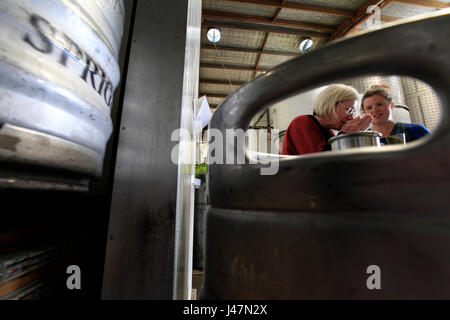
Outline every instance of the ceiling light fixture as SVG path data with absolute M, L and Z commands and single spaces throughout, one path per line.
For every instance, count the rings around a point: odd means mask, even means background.
M 219 29 L 215 27 L 212 27 L 208 29 L 207 33 L 207 37 L 210 42 L 215 43 L 219 42 L 220 38 L 221 38 L 221 34 Z
M 304 52 L 310 49 L 313 45 L 313 40 L 310 38 L 304 38 L 306 39 L 302 40 L 299 46 L 299 50 L 302 52 Z

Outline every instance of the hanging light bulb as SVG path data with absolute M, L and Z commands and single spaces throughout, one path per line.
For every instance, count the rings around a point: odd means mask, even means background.
M 215 27 L 212 27 L 208 29 L 207 33 L 207 37 L 209 41 L 213 43 L 217 43 L 220 39 L 221 38 L 221 34 L 219 29 Z
M 304 38 L 306 39 L 302 40 L 299 46 L 299 50 L 302 52 L 304 52 L 310 49 L 313 45 L 313 40 L 310 38 Z

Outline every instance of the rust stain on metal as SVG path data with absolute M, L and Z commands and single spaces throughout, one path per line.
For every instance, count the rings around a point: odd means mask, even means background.
M 229 284 L 234 291 L 239 293 L 245 299 L 264 299 L 265 295 L 254 294 L 260 289 L 264 291 L 266 287 L 277 287 L 283 289 L 287 286 L 283 283 L 270 278 L 268 274 L 262 269 L 255 270 L 255 266 L 251 263 L 247 263 L 244 257 L 239 257 L 235 256 L 231 263 L 231 276 L 233 279 Z
M 16 152 L 16 146 L 21 140 L 18 138 L 13 136 L 5 135 L 0 135 L 0 149 L 3 149 L 8 150 L 14 152 Z

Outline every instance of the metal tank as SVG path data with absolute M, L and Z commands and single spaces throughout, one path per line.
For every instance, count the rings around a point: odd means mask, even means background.
M 411 118 L 410 111 L 409 107 L 405 105 L 396 104 L 395 103 L 394 108 L 392 111 L 392 116 L 395 121 L 399 122 L 410 123 L 412 122 Z
M 404 98 L 401 81 L 400 77 L 396 76 L 382 76 L 375 75 L 371 76 L 357 77 L 344 81 L 344 83 L 353 87 L 362 95 L 369 90 L 371 86 L 383 83 L 387 84 L 391 87 L 392 91 L 393 101 L 399 104 L 404 104 Z
M 417 122 L 425 125 L 432 133 L 439 125 L 442 117 L 443 109 L 438 96 L 426 82 L 410 77 L 402 77 L 402 87 L 404 94 L 405 102 L 409 109 L 412 122 Z
M 118 60 L 124 21 L 124 5 L 122 0 L 1 0 L 0 5 L 0 163 L 30 164 L 38 168 L 62 169 L 69 172 L 94 177 L 101 176 L 105 148 L 112 131 L 111 108 L 113 104 L 113 95 L 119 83 L 120 75 Z

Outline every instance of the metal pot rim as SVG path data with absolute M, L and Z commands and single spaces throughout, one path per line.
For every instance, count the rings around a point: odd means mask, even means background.
M 331 143 L 340 139 L 348 137 L 357 137 L 364 136 L 373 137 L 377 137 L 381 138 L 382 136 L 382 134 L 378 132 L 374 131 L 357 131 L 359 132 L 354 132 L 342 134 L 338 135 L 333 137 L 328 140 L 328 143 Z

